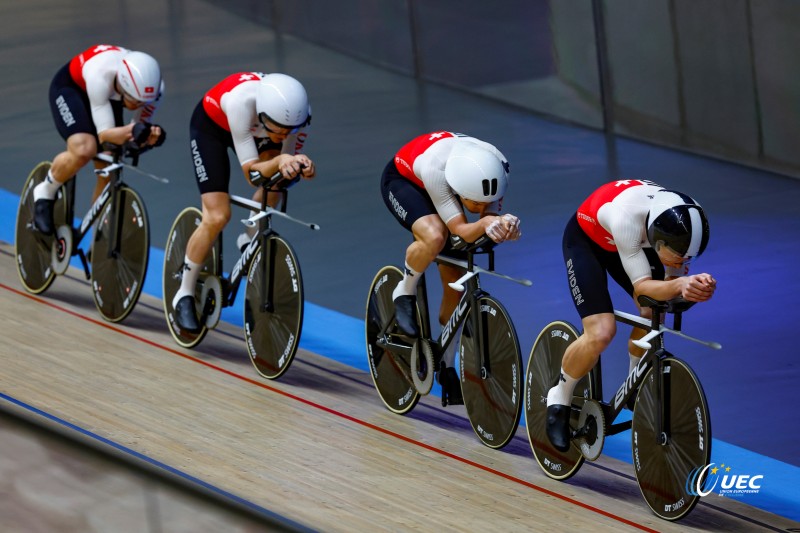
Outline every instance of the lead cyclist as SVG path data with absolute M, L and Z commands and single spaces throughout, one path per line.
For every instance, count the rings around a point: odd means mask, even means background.
M 570 447 L 570 406 L 576 383 L 589 373 L 615 336 L 616 326 L 608 284 L 609 275 L 635 300 L 641 294 L 662 301 L 682 297 L 688 301 L 701 302 L 709 300 L 716 290 L 716 279 L 708 273 L 688 275 L 689 262 L 703 253 L 709 240 L 709 226 L 704 210 L 694 199 L 680 192 L 668 190 L 652 182 L 644 180 L 619 180 L 603 185 L 590 195 L 570 218 L 565 229 L 562 244 L 568 283 L 574 304 L 582 320 L 583 333 L 564 353 L 559 383 L 549 390 L 547 397 L 547 435 L 554 447 L 563 452 Z M 645 352 L 632 343 L 647 333 L 635 327 L 628 342 L 630 369 L 636 366 Z M 650 318 L 650 309 L 638 307 L 641 316 Z

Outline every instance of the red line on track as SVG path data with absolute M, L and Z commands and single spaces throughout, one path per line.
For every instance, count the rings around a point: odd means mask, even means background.
M 93 324 L 105 328 L 153 347 L 202 365 L 253 385 L 281 395 L 327 413 L 389 436 L 511 481 L 529 488 L 643 531 L 658 533 L 656 530 L 563 495 L 471 460 L 467 459 L 397 433 L 320 404 L 228 370 L 179 351 L 131 333 L 109 323 L 86 316 L 25 292 L 0 283 L 0 288 Z

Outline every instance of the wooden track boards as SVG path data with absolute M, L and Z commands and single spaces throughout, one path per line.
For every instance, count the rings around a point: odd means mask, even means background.
M 301 349 L 284 378 L 273 383 L 259 377 L 248 361 L 240 330 L 226 323 L 210 333 L 195 351 L 183 350 L 174 343 L 164 323 L 160 301 L 146 295 L 123 325 L 111 325 L 100 320 L 81 272 L 71 270 L 39 298 L 22 292 L 13 261 L 13 247 L 3 243 L 0 247 L 0 390 L 3 394 L 311 528 L 328 531 L 365 531 L 369 530 L 610 531 L 630 530 L 685 531 L 689 529 L 736 531 L 796 527 L 796 523 L 726 498 L 708 497 L 682 523 L 667 523 L 652 515 L 639 494 L 630 465 L 603 457 L 596 463 L 586 465 L 566 484 L 547 479 L 535 464 L 523 428 L 507 448 L 500 451 L 484 448 L 472 431 L 462 407 L 441 409 L 437 398 L 426 398 L 406 417 L 394 415 L 383 407 L 367 374 Z

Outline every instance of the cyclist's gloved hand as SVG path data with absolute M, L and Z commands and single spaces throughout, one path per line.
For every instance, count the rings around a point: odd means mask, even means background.
M 139 122 L 134 125 L 132 132 L 133 142 L 136 146 L 140 148 L 144 148 L 150 136 L 152 127 L 151 123 L 143 122 Z
M 506 240 L 507 232 L 502 220 L 501 217 L 496 217 L 488 226 L 485 232 L 487 236 L 497 243 L 500 243 Z
M 506 240 L 517 240 L 521 235 L 520 227 L 521 223 L 519 218 L 511 214 L 504 214 L 501 218 L 506 229 L 507 233 Z
M 162 126 L 158 125 L 155 125 L 160 128 L 160 133 L 156 141 L 153 145 L 154 147 L 158 147 L 162 145 L 165 141 L 167 136 L 166 131 Z
M 141 122 L 134 125 L 132 133 L 133 137 L 133 143 L 141 149 L 161 146 L 166 139 L 166 132 L 163 127 L 146 122 Z M 151 145 L 149 142 L 152 136 L 153 128 L 159 128 L 159 134 L 156 140 Z

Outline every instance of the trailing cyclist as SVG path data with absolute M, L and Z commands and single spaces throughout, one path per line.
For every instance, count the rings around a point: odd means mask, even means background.
M 250 171 L 257 171 L 268 177 L 280 171 L 286 179 L 301 177 L 309 179 L 315 176 L 315 168 L 311 159 L 300 152 L 307 137 L 306 127 L 311 121 L 311 110 L 305 88 L 299 81 L 287 75 L 276 73 L 240 72 L 227 77 L 207 92 L 195 108 L 190 124 L 190 147 L 197 184 L 201 194 L 202 210 L 202 221 L 192 235 L 187 245 L 181 285 L 172 302 L 180 329 L 193 333 L 200 331 L 194 296 L 196 283 L 204 262 L 216 239 L 231 218 L 229 190 L 230 168 L 227 150 L 234 149 L 245 178 L 250 182 Z M 241 234 L 237 243 L 240 248 L 249 241 L 251 235 Z M 269 195 L 268 204 L 274 208 L 280 199 L 280 195 Z M 260 187 L 252 197 L 260 203 L 262 193 Z
M 708 273 L 688 275 L 688 262 L 703 253 L 709 240 L 709 225 L 703 209 L 696 201 L 684 194 L 666 189 L 647 180 L 619 180 L 602 186 L 589 196 L 570 218 L 566 226 L 562 245 L 568 281 L 574 304 L 582 320 L 583 334 L 567 348 L 563 358 L 559 383 L 547 393 L 547 435 L 554 447 L 561 451 L 567 451 L 570 445 L 569 422 L 571 401 L 576 383 L 592 369 L 615 336 L 616 326 L 608 285 L 608 275 L 635 299 L 641 294 L 662 301 L 680 297 L 688 301 L 700 302 L 709 300 L 715 292 L 716 280 Z M 637 365 L 644 351 L 632 343 L 646 333 L 642 329 L 634 328 L 628 341 L 630 369 Z M 650 309 L 639 308 L 640 315 L 650 319 Z
M 95 157 L 105 142 L 121 146 L 134 141 L 141 149 L 162 145 L 167 133 L 158 126 L 149 124 L 165 91 L 158 62 L 146 53 L 128 50 L 118 46 L 100 44 L 89 48 L 73 58 L 56 73 L 50 85 L 49 96 L 51 109 L 58 132 L 66 142 L 66 149 L 55 157 L 46 177 L 34 190 L 35 210 L 34 224 L 39 231 L 46 235 L 54 234 L 53 210 L 54 200 L 59 188 Z M 108 176 L 98 176 L 93 198 L 93 202 L 108 183 Z M 123 107 L 134 112 L 131 122 L 123 124 Z M 96 162 L 98 169 L 107 164 Z
M 491 144 L 466 135 L 444 131 L 438 131 L 419 136 L 402 147 L 384 169 L 381 181 L 382 196 L 387 207 L 402 226 L 413 233 L 414 240 L 406 250 L 404 276 L 392 293 L 399 330 L 410 337 L 418 337 L 420 333 L 416 318 L 416 292 L 420 276 L 440 253 L 459 259 L 464 258 L 451 247 L 450 234 L 471 242 L 485 234 L 497 243 L 520 238 L 520 220 L 512 214 L 498 215 L 508 183 L 509 165 L 504 155 Z M 459 378 L 454 366 L 456 342 L 441 360 L 438 377 L 448 404 L 462 403 Z M 444 290 L 439 316 L 440 325 L 446 323 L 459 301 L 461 294 L 448 286 L 464 274 L 459 267 L 440 264 L 439 271 Z M 468 222 L 465 210 L 480 217 L 474 222 Z

